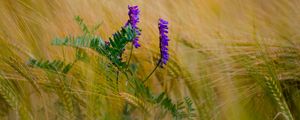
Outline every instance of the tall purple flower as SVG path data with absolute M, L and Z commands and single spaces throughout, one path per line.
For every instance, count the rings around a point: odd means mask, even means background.
M 159 21 L 158 25 L 159 29 L 160 37 L 159 36 L 160 40 L 160 50 L 161 56 L 160 61 L 160 65 L 162 68 L 164 64 L 166 64 L 169 58 L 168 47 L 167 49 L 169 39 L 167 35 L 168 33 L 168 23 L 167 21 L 160 18 Z
M 140 44 L 138 43 L 139 37 L 141 34 L 139 28 L 138 29 L 137 24 L 139 21 L 139 17 L 140 9 L 139 11 L 138 6 L 129 6 L 128 4 L 129 13 L 128 11 L 129 19 L 125 25 L 126 26 L 128 26 L 130 24 L 135 31 L 136 32 L 136 36 L 133 40 L 133 42 L 132 40 L 133 44 L 135 47 L 136 48 L 140 47 Z

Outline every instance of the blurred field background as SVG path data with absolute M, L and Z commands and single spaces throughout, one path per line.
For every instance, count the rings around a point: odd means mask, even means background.
M 74 50 L 67 47 L 51 46 L 51 40 L 56 37 L 61 37 L 71 34 L 81 34 L 80 28 L 74 21 L 74 16 L 81 16 L 89 26 L 100 23 L 100 28 L 96 33 L 106 40 L 128 20 L 127 5 L 138 5 L 141 11 L 139 27 L 143 30 L 140 41 L 141 47 L 134 50 L 132 62 L 137 63 L 138 77 L 142 78 L 150 72 L 155 66 L 156 60 L 159 55 L 159 44 L 157 22 L 160 17 L 170 21 L 170 61 L 164 69 L 158 69 L 147 83 L 154 92 L 165 91 L 174 100 L 180 100 L 187 96 L 191 98 L 196 109 L 196 119 L 205 120 L 259 120 L 300 119 L 300 73 L 299 64 L 300 12 L 300 0 L 166 0 L 145 0 L 141 1 L 111 0 L 0 0 L 0 55 L 1 59 L 0 66 L 0 119 L 32 119 L 37 120 L 70 119 L 61 107 L 61 103 L 57 100 L 65 97 L 58 94 L 59 84 L 51 84 L 47 81 L 52 78 L 46 73 L 38 69 L 29 68 L 26 64 L 29 58 L 46 59 L 59 59 L 67 61 L 74 59 Z M 124 117 L 123 109 L 126 98 L 106 88 L 103 76 L 111 74 L 97 67 L 95 62 L 76 64 L 69 75 L 73 83 L 70 92 L 79 96 L 76 104 L 80 104 L 82 108 L 77 114 L 83 114 L 79 119 L 97 120 L 132 119 L 155 119 L 150 116 L 146 116 L 138 110 L 134 111 L 128 116 Z M 39 90 L 40 95 L 30 82 Z M 169 115 L 163 119 L 172 119 Z M 126 87 L 123 82 L 121 88 Z

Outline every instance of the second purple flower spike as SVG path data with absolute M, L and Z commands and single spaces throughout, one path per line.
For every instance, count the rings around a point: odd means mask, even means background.
M 138 29 L 137 24 L 139 21 L 139 15 L 140 11 L 138 7 L 139 6 L 128 6 L 129 12 L 128 11 L 129 19 L 125 25 L 126 26 L 128 26 L 130 24 L 135 31 L 136 32 L 136 36 L 133 40 L 133 42 L 132 40 L 133 44 L 135 47 L 136 48 L 140 47 L 140 44 L 138 43 L 139 37 L 141 34 L 139 28 Z
M 166 20 L 160 19 L 159 18 L 159 22 L 158 24 L 160 36 L 159 39 L 160 37 L 160 54 L 161 52 L 160 65 L 162 67 L 166 64 L 169 58 L 168 47 L 167 49 L 169 39 L 167 35 L 168 33 L 168 22 Z

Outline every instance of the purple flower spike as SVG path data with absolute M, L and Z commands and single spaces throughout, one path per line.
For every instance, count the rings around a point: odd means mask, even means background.
M 168 49 L 168 47 L 167 49 L 169 39 L 167 35 L 168 33 L 168 22 L 162 19 L 159 19 L 159 24 L 158 22 L 160 37 L 159 36 L 160 40 L 160 50 L 161 56 L 160 61 L 160 65 L 162 68 L 164 64 L 165 66 L 169 58 Z
M 137 24 L 139 21 L 139 17 L 140 9 L 139 11 L 138 6 L 129 6 L 128 4 L 129 13 L 128 11 L 129 19 L 125 25 L 126 28 L 129 24 L 130 24 L 135 31 L 136 32 L 136 36 L 133 40 L 133 42 L 132 40 L 133 44 L 135 47 L 136 48 L 140 47 L 140 44 L 138 43 L 139 37 L 141 34 L 139 28 L 138 29 Z

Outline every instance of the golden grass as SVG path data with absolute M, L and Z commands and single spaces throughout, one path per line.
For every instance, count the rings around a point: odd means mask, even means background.
M 0 5 L 0 48 L 1 66 L 0 71 L 4 77 L 1 81 L 6 79 L 21 84 L 32 82 L 31 84 L 47 85 L 57 87 L 55 84 L 50 84 L 47 73 L 37 70 L 32 70 L 30 74 L 22 71 L 27 74 L 23 76 L 3 60 L 10 57 L 15 59 L 24 66 L 29 57 L 41 59 L 59 59 L 71 62 L 74 58 L 74 50 L 66 47 L 59 47 L 50 45 L 52 38 L 61 37 L 71 34 L 81 34 L 80 30 L 73 18 L 77 15 L 81 16 L 89 26 L 101 22 L 101 27 L 96 33 L 106 39 L 123 25 L 128 18 L 127 13 L 127 4 L 139 5 L 141 12 L 140 26 L 142 33 L 140 41 L 142 47 L 134 50 L 133 62 L 138 63 L 138 74 L 140 78 L 148 74 L 154 67 L 159 51 L 157 22 L 160 17 L 170 21 L 170 43 L 171 59 L 166 68 L 158 70 L 148 83 L 155 92 L 164 90 L 176 101 L 190 95 L 197 110 L 198 119 L 218 119 L 239 120 L 285 118 L 279 114 L 281 109 L 277 107 L 267 89 L 263 87 L 265 77 L 275 75 L 270 73 L 264 65 L 279 61 L 296 66 L 300 64 L 296 61 L 290 61 L 279 56 L 288 55 L 299 55 L 299 35 L 300 4 L 298 0 L 178 0 L 163 0 L 157 1 L 153 0 L 137 1 L 103 0 L 20 0 L 1 0 Z M 87 103 L 87 110 L 82 112 L 89 115 L 86 119 L 121 119 L 122 107 L 125 103 L 121 96 L 113 96 L 100 93 L 110 92 L 115 93 L 112 89 L 98 90 L 102 88 L 114 87 L 102 80 L 104 75 L 108 75 L 112 73 L 104 73 L 95 67 L 98 61 L 94 57 L 89 64 L 79 63 L 71 70 L 72 74 L 69 77 L 84 84 L 85 90 L 73 88 L 75 93 L 67 93 L 63 89 L 61 94 L 65 97 L 69 94 L 77 96 L 82 95 L 91 98 L 83 103 Z M 28 100 L 23 104 L 30 103 L 30 113 L 34 119 L 55 119 L 56 111 L 60 109 L 54 105 L 57 98 L 51 92 L 39 94 L 27 84 L 21 87 L 25 92 Z M 299 69 L 279 66 L 273 68 L 279 81 L 292 80 L 299 81 L 298 75 Z M 4 115 L 2 119 L 13 119 L 12 111 L 9 115 Z M 291 95 L 295 101 L 299 100 L 297 88 L 295 92 L 296 96 Z M 296 113 L 300 107 L 291 107 L 292 113 Z M 10 95 L 5 93 L 3 99 L 12 99 Z M 266 55 L 270 60 L 265 61 L 260 55 Z M 71 109 L 77 109 L 73 105 L 69 105 Z M 69 83 L 78 87 L 78 83 Z M 25 78 L 26 75 L 35 78 Z M 299 119 L 299 114 L 293 116 Z M 121 89 L 127 87 L 123 85 Z M 298 60 L 298 56 L 294 59 Z M 65 100 L 71 102 L 73 100 Z M 99 118 L 95 116 L 103 116 Z

